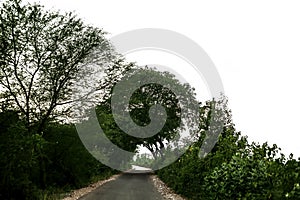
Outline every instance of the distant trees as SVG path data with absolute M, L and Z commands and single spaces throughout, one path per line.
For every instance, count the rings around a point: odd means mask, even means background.
M 156 134 L 151 137 L 141 139 L 142 145 L 148 149 L 155 158 L 163 157 L 163 153 L 166 149 L 168 144 L 169 143 L 179 138 L 179 134 L 183 131 L 187 131 L 187 134 L 191 134 L 188 130 L 195 128 L 193 123 L 197 120 L 198 102 L 196 101 L 194 91 L 189 84 L 185 84 L 178 81 L 175 76 L 168 72 L 160 72 L 153 69 L 145 69 L 147 75 L 142 79 L 148 79 L 148 81 L 153 83 L 142 86 L 134 92 L 130 100 L 129 108 L 131 117 L 136 124 L 140 126 L 145 126 L 155 122 L 155 118 L 150 120 L 150 107 L 159 104 L 165 109 L 166 115 L 166 120 L 163 125 L 161 130 Z M 189 124 L 188 128 L 183 126 L 183 124 Z M 156 116 L 164 114 L 162 113 L 155 113 Z M 158 83 L 154 80 L 160 80 Z
M 103 82 L 100 86 L 107 91 L 106 96 L 103 102 L 99 104 L 98 111 L 106 110 L 110 115 L 106 116 L 106 119 L 111 119 L 111 130 L 106 129 L 107 133 L 112 133 L 114 129 L 116 134 L 125 135 L 134 146 L 141 145 L 149 149 L 149 150 L 155 158 L 162 157 L 163 151 L 167 147 L 167 143 L 175 139 L 179 132 L 184 130 L 181 124 L 187 123 L 197 129 L 198 125 L 193 124 L 197 117 L 195 113 L 198 109 L 198 103 L 195 98 L 194 90 L 187 84 L 179 82 L 172 73 L 165 72 L 161 72 L 155 69 L 149 68 L 139 68 L 132 63 L 128 64 L 122 64 L 122 69 L 118 64 L 106 71 L 108 81 Z M 150 108 L 155 105 L 160 105 L 166 110 L 166 122 L 154 122 L 156 118 L 150 120 Z M 146 133 L 142 128 L 152 123 L 164 123 L 158 133 L 148 138 Z M 120 118 L 121 123 L 125 125 L 128 131 L 136 130 L 134 131 L 142 137 L 134 137 L 129 135 L 125 130 L 125 134 L 116 123 L 117 118 Z M 112 94 L 117 83 L 124 84 L 118 88 L 121 98 L 116 101 L 112 102 Z M 127 110 L 130 115 L 130 120 L 122 114 L 113 114 L 112 107 L 118 110 Z M 144 81 L 150 83 L 139 87 L 131 93 L 131 88 L 135 83 Z M 164 115 L 164 113 L 153 113 L 156 117 Z M 131 119 L 135 125 L 129 127 Z M 126 109 L 123 105 L 127 105 Z M 101 115 L 100 111 L 97 115 Z M 177 90 L 172 92 L 172 89 Z

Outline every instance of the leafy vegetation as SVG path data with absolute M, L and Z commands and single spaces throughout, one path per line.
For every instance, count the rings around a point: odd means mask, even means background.
M 205 158 L 199 158 L 199 154 L 205 133 L 207 129 L 206 125 L 202 123 L 203 130 L 202 135 L 196 143 L 192 145 L 186 153 L 174 163 L 169 166 L 158 171 L 157 173 L 161 179 L 177 192 L 190 199 L 299 199 L 300 165 L 300 161 L 295 159 L 291 154 L 288 159 L 281 153 L 279 148 L 275 145 L 271 146 L 266 143 L 260 145 L 256 143 L 249 143 L 246 137 L 241 135 L 241 133 L 236 131 L 234 125 L 231 121 L 230 110 L 225 106 L 224 113 L 230 113 L 227 116 L 227 121 L 220 136 L 217 144 Z M 206 109 L 210 108 L 211 102 L 207 102 L 201 109 Z M 202 116 L 202 122 L 205 122 L 209 115 Z
M 26 4 L 18 0 L 13 0 L 1 3 L 0 14 L 0 128 L 0 199 L 43 199 L 53 193 L 83 186 L 96 179 L 105 178 L 115 172 L 115 171 L 101 164 L 90 155 L 81 143 L 74 126 L 62 121 L 69 116 L 73 100 L 71 97 L 74 83 L 83 80 L 82 76 L 88 76 L 91 72 L 85 66 L 91 63 L 101 66 L 101 64 L 113 62 L 114 53 L 102 30 L 86 25 L 72 13 L 61 14 L 53 11 L 45 11 L 40 4 Z
M 0 123 L 1 127 L 0 136 L 0 147 L 1 151 L 0 156 L 0 169 L 1 173 L 0 188 L 1 199 L 42 199 L 46 195 L 51 195 L 72 189 L 84 186 L 95 180 L 106 178 L 116 172 L 98 162 L 89 154 L 82 144 L 73 125 L 53 123 L 48 124 L 42 135 L 36 134 L 28 134 L 26 129 L 25 123 L 18 116 L 16 112 L 9 111 L 0 113 Z

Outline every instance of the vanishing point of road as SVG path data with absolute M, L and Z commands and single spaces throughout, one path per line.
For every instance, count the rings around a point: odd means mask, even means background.
M 133 171 L 130 173 L 124 173 L 115 180 L 108 182 L 96 189 L 80 198 L 80 200 L 162 200 L 164 199 L 160 193 L 158 192 L 150 179 L 150 173 L 145 172 L 143 173 L 136 173 Z

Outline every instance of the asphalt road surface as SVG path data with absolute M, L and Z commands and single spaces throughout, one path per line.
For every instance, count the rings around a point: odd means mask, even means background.
M 115 180 L 108 182 L 96 189 L 80 198 L 80 200 L 163 200 L 163 198 L 159 192 L 156 189 L 150 179 L 149 176 L 150 173 L 135 173 L 135 170 L 130 173 L 125 173 L 120 176 Z

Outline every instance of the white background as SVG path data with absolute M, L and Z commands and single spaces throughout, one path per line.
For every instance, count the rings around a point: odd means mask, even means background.
M 183 34 L 198 43 L 208 54 L 216 65 L 223 82 L 225 93 L 229 100 L 234 122 L 238 130 L 244 135 L 248 135 L 251 141 L 276 143 L 287 153 L 291 152 L 300 157 L 299 138 L 299 133 L 300 94 L 299 89 L 300 81 L 299 77 L 300 59 L 300 3 L 296 1 L 277 1 L 273 0 L 267 1 L 258 0 L 244 1 L 239 0 L 233 1 L 229 0 L 223 1 L 207 1 L 191 0 L 187 1 L 165 0 L 153 0 L 149 1 L 135 0 L 120 1 L 112 0 L 42 0 L 39 2 L 49 8 L 59 9 L 63 11 L 74 11 L 88 23 L 101 28 L 108 32 L 108 38 L 126 31 L 141 28 L 160 28 L 172 30 Z M 129 58 L 142 62 L 144 58 L 142 53 Z M 154 63 L 159 64 L 164 61 L 157 58 Z

